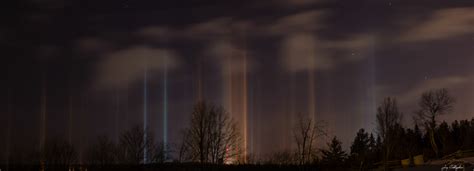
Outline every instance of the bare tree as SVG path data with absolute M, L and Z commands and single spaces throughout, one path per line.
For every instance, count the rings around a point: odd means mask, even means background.
M 70 166 L 74 164 L 76 164 L 78 156 L 76 151 L 72 144 L 66 141 L 60 140 L 54 140 L 45 145 L 45 159 L 46 165 L 55 166 Z
M 416 113 L 416 121 L 422 124 L 427 132 L 429 133 L 431 146 L 438 158 L 439 152 L 435 139 L 435 129 L 437 125 L 437 118 L 441 115 L 446 114 L 452 110 L 455 102 L 454 98 L 451 97 L 446 89 L 439 89 L 437 90 L 431 90 L 423 93 L 418 104 L 420 108 Z
M 145 162 L 144 154 L 147 153 L 147 156 L 153 156 L 154 148 L 155 148 L 153 136 L 147 128 L 146 132 L 141 126 L 136 126 L 129 130 L 128 130 L 121 134 L 119 146 L 119 155 L 118 159 L 125 164 L 144 164 Z M 145 137 L 145 133 L 147 133 Z
M 388 161 L 392 151 L 396 144 L 394 138 L 395 131 L 400 122 L 402 118 L 402 114 L 399 112 L 396 100 L 390 97 L 388 97 L 383 100 L 382 104 L 378 107 L 376 117 L 377 125 L 377 129 L 378 133 L 381 138 L 383 147 L 383 156 L 384 166 L 386 166 L 386 162 Z
M 237 126 L 230 117 L 229 113 L 227 113 L 223 108 L 219 107 L 210 111 L 211 116 L 210 143 L 210 155 L 211 163 L 222 163 L 227 162 L 228 159 L 233 158 L 239 157 L 240 151 L 240 135 L 238 131 Z
M 150 162 L 154 163 L 161 164 L 165 162 L 169 159 L 169 147 L 167 147 L 167 144 L 162 143 L 164 142 L 160 142 L 156 144 L 153 149 L 153 152 L 150 157 Z
M 117 151 L 118 153 L 117 145 L 114 143 L 108 138 L 104 136 L 100 136 L 102 137 L 98 137 L 97 141 L 92 145 L 88 148 L 86 156 L 87 156 L 87 160 L 88 164 L 93 165 L 97 165 L 101 167 L 114 164 L 117 164 Z
M 208 141 L 209 141 L 209 137 L 210 117 L 208 106 L 204 103 L 199 103 L 194 106 L 193 112 L 191 116 L 191 120 L 190 127 L 187 131 L 187 136 L 184 140 L 186 145 L 187 151 L 192 160 L 198 161 L 202 163 L 207 162 L 207 156 L 209 152 Z
M 190 131 L 184 130 L 186 131 L 182 131 L 182 139 L 180 143 L 178 145 L 177 143 L 178 157 L 178 162 L 184 162 L 190 160 L 191 160 L 192 157 L 190 156 L 189 147 L 187 144 L 189 140 L 188 139 L 188 132 Z
M 190 126 L 186 131 L 186 137 L 183 141 L 185 146 L 183 147 L 193 161 L 197 161 L 203 163 L 212 163 L 221 164 L 227 162 L 231 159 L 238 157 L 240 153 L 240 136 L 236 124 L 227 112 L 222 108 L 209 105 L 201 101 L 200 103 L 196 104 L 192 113 Z
M 281 152 L 276 152 L 272 153 L 264 160 L 264 164 L 268 164 L 285 165 L 292 165 L 296 163 L 294 152 L 290 151 L 279 151 Z
M 301 165 L 306 164 L 313 161 L 313 156 L 315 156 L 316 149 L 315 144 L 317 139 L 321 136 L 326 135 L 326 133 L 323 129 L 324 127 L 322 122 L 317 122 L 309 118 L 304 117 L 301 115 L 299 115 L 297 123 L 295 125 L 293 132 L 295 141 L 297 148 L 296 161 Z

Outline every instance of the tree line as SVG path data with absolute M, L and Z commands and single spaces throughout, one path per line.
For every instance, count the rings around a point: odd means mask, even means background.
M 438 159 L 461 150 L 467 150 L 474 149 L 474 119 L 470 120 L 455 121 L 449 124 L 440 120 L 439 116 L 451 113 L 455 102 L 446 89 L 429 90 L 422 94 L 418 101 L 418 107 L 413 118 L 414 126 L 406 129 L 401 123 L 404 115 L 399 109 L 395 98 L 387 97 L 378 106 L 376 116 L 376 129 L 373 133 L 360 128 L 357 132 L 348 152 L 343 150 L 341 142 L 335 135 L 325 147 L 318 147 L 316 142 L 323 137 L 328 137 L 324 123 L 300 115 L 293 125 L 293 143 L 295 148 L 288 151 L 276 152 L 265 158 L 257 158 L 250 154 L 244 155 L 243 141 L 237 124 L 228 112 L 223 108 L 204 102 L 197 103 L 193 108 L 190 118 L 188 127 L 182 130 L 182 140 L 176 144 L 164 144 L 154 139 L 153 135 L 149 129 L 138 126 L 133 127 L 121 133 L 118 142 L 114 142 L 105 136 L 99 137 L 83 152 L 83 160 L 81 164 L 102 167 L 107 167 L 113 165 L 157 165 L 167 163 L 194 163 L 218 165 L 229 164 L 291 165 L 296 166 L 311 166 L 325 168 L 351 168 L 359 170 L 365 170 L 378 167 L 388 169 L 391 161 L 408 158 L 422 154 L 427 159 Z M 78 164 L 78 152 L 74 146 L 67 141 L 55 140 L 48 142 L 35 160 L 44 167 L 53 166 L 69 166 Z
M 342 143 L 335 135 L 325 147 L 316 147 L 316 140 L 322 136 L 327 136 L 323 129 L 324 125 L 307 118 L 298 120 L 294 129 L 296 150 L 285 152 L 278 152 L 268 158 L 266 163 L 273 163 L 285 165 L 314 165 L 329 168 L 351 168 L 357 170 L 368 170 L 376 168 L 387 170 L 393 165 L 400 165 L 400 160 L 414 157 L 422 154 L 425 160 L 432 160 L 453 157 L 474 156 L 474 119 L 468 120 L 454 121 L 450 124 L 440 119 L 440 116 L 450 114 L 454 108 L 455 100 L 446 89 L 434 89 L 422 93 L 418 100 L 418 106 L 417 110 L 413 112 L 413 127 L 403 127 L 402 120 L 404 115 L 399 109 L 396 98 L 388 97 L 384 98 L 377 108 L 376 119 L 376 128 L 373 132 L 369 132 L 364 129 L 359 129 L 347 152 L 342 149 Z M 460 153 L 467 150 L 471 153 Z

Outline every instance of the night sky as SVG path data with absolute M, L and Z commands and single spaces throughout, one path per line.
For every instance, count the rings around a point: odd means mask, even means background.
M 404 114 L 403 122 L 408 128 L 413 126 L 413 113 L 422 92 L 437 88 L 447 88 L 456 99 L 454 112 L 441 118 L 447 121 L 474 118 L 474 27 L 474 0 L 424 0 L 408 1 L 386 0 L 271 0 L 267 1 L 235 0 L 178 0 L 172 1 L 146 0 L 85 0 L 77 1 L 55 0 L 29 0 L 3 4 L 0 38 L 2 66 L 0 121 L 0 153 L 4 155 L 7 150 L 38 150 L 43 129 L 46 139 L 61 138 L 69 140 L 79 149 L 85 149 L 97 136 L 105 135 L 117 141 L 119 133 L 135 125 L 142 125 L 145 121 L 158 141 L 166 139 L 170 143 L 179 143 L 182 129 L 186 127 L 194 104 L 200 100 L 223 106 L 238 121 L 251 154 L 262 155 L 291 148 L 293 122 L 299 113 L 324 122 L 329 136 L 320 140 L 323 145 L 331 136 L 338 136 L 346 149 L 360 127 L 375 132 L 375 109 L 384 97 L 391 96 L 397 98 L 400 109 Z M 144 120 L 144 105 L 148 111 Z

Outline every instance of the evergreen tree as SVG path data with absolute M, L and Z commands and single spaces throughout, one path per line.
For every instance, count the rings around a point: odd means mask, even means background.
M 471 141 L 471 136 L 469 136 L 470 130 L 470 122 L 466 120 L 461 120 L 460 123 L 460 142 L 462 143 L 460 147 L 461 147 L 462 150 L 466 150 L 469 149 L 469 146 L 472 140 Z
M 323 153 L 322 159 L 322 163 L 328 165 L 334 166 L 339 165 L 343 165 L 347 157 L 347 156 L 346 152 L 342 150 L 342 142 L 338 140 L 336 136 L 335 136 L 329 144 L 328 142 L 328 147 L 330 147 L 326 150 L 322 150 L 322 155 Z
M 474 148 L 474 118 L 472 118 L 470 122 L 469 132 L 466 136 L 468 137 L 466 137 L 468 140 L 469 144 L 467 144 L 467 148 L 472 149 Z
M 390 137 L 390 138 L 394 144 L 393 145 L 392 149 L 394 153 L 389 153 L 391 154 L 387 156 L 389 160 L 397 159 L 408 158 L 410 153 L 411 153 L 410 148 L 407 147 L 411 145 L 409 145 L 407 139 L 407 135 L 404 128 L 399 124 L 396 124 L 394 127 L 392 134 Z
M 423 134 L 420 129 L 418 125 L 416 123 L 414 129 L 415 142 L 416 150 L 415 149 L 416 154 L 414 155 L 418 155 L 423 153 L 424 143 L 423 138 Z
M 451 125 L 451 132 L 454 142 L 454 146 L 458 147 L 462 145 L 462 140 L 460 126 L 458 121 L 456 119 Z
M 439 140 L 440 142 L 442 155 L 447 155 L 455 151 L 457 149 L 453 149 L 452 138 L 453 140 L 449 126 L 446 122 L 442 122 L 437 129 L 437 135 L 439 136 Z
M 407 129 L 406 132 L 406 143 L 402 148 L 406 149 L 407 154 L 403 157 L 412 157 L 418 154 L 419 154 L 418 138 L 414 130 L 410 129 Z
M 369 149 L 368 160 L 370 163 L 374 163 L 380 158 L 379 153 L 379 149 L 377 145 L 376 139 L 374 137 L 372 133 L 371 133 L 369 137 Z
M 371 153 L 373 153 L 377 151 L 377 144 L 376 140 L 373 135 L 372 132 L 369 137 L 369 149 Z
M 368 146 L 369 140 L 368 133 L 366 133 L 364 129 L 361 129 L 358 131 L 353 143 L 350 148 L 351 152 L 351 156 L 355 155 L 356 156 L 361 156 L 365 155 L 368 151 L 369 147 Z
M 349 157 L 351 164 L 353 168 L 358 168 L 361 170 L 365 170 L 368 164 L 367 160 L 371 152 L 370 141 L 368 133 L 363 129 L 360 129 L 357 133 L 357 134 L 350 148 L 351 152 Z M 372 143 L 375 144 L 375 142 Z M 372 138 L 373 140 L 373 135 Z
M 383 145 L 381 137 L 378 134 L 376 140 L 376 145 L 374 151 L 376 153 L 375 156 L 377 156 L 376 161 L 379 162 L 383 160 Z

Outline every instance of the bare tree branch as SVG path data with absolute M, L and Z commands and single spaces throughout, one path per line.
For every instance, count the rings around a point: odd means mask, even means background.
M 185 130 L 185 135 L 182 146 L 180 148 L 180 157 L 188 156 L 192 161 L 196 161 L 202 163 L 209 163 L 222 164 L 238 158 L 241 153 L 240 141 L 241 141 L 240 133 L 238 131 L 237 126 L 230 116 L 223 108 L 209 105 L 201 101 L 200 103 L 196 104 L 192 113 L 190 127 Z
M 326 135 L 326 131 L 323 130 L 324 126 L 322 122 L 316 122 L 309 118 L 304 117 L 300 114 L 293 130 L 294 137 L 297 148 L 297 158 L 298 164 L 303 165 L 313 161 L 313 157 L 315 152 L 317 151 L 315 147 L 316 139 L 324 135 Z
M 453 108 L 455 101 L 448 93 L 447 89 L 440 89 L 436 90 L 431 90 L 423 93 L 418 104 L 420 108 L 419 110 L 415 112 L 416 116 L 414 120 L 424 126 L 425 130 L 429 133 L 431 145 L 433 150 L 438 157 L 439 151 L 436 142 L 435 137 L 435 133 L 434 131 L 437 126 L 437 118 L 442 115 L 449 113 Z

